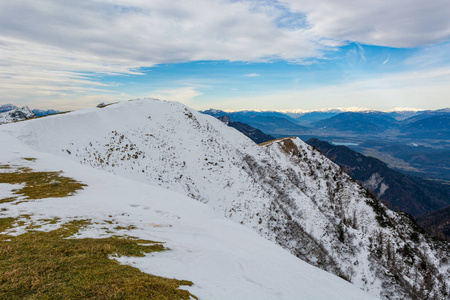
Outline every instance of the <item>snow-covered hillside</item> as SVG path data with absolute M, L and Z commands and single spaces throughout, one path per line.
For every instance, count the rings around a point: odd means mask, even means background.
M 30 168 L 37 171 L 63 171 L 65 176 L 69 176 L 87 185 L 83 190 L 68 198 L 52 198 L 30 201 L 20 197 L 12 202 L 0 201 L 0 218 L 11 217 L 20 217 L 21 224 L 9 233 L 14 235 L 21 234 L 29 224 L 35 229 L 42 224 L 41 230 L 53 230 L 62 224 L 71 220 L 91 220 L 91 225 L 81 231 L 77 238 L 90 237 L 95 238 L 116 235 L 126 235 L 138 237 L 142 239 L 162 242 L 171 250 L 140 257 L 114 257 L 122 263 L 129 264 L 151 274 L 172 278 L 187 279 L 195 284 L 191 287 L 183 287 L 201 299 L 288 299 L 304 299 L 315 300 L 340 299 L 345 300 L 376 299 L 342 279 L 305 263 L 277 245 L 261 237 L 251 230 L 226 218 L 206 205 L 175 192 L 156 186 L 141 183 L 76 163 L 52 154 L 39 152 L 25 146 L 9 134 L 15 132 L 21 123 L 0 126 L 0 137 L 2 144 L 0 151 L 0 164 L 16 168 Z M 17 185 L 0 183 L 0 200 L 12 196 Z
M 35 117 L 35 114 L 27 107 L 29 106 L 25 106 L 21 108 L 14 108 L 10 110 L 0 113 L 0 124 L 9 123 L 27 119 Z M 4 105 L 3 108 L 6 109 L 13 107 L 10 105 Z
M 183 194 L 206 204 L 218 213 L 246 226 L 265 238 L 278 244 L 298 257 L 316 266 L 342 277 L 374 295 L 388 299 L 443 298 L 448 297 L 449 275 L 448 246 L 424 236 L 411 219 L 404 215 L 391 212 L 381 205 L 336 165 L 298 139 L 290 138 L 274 141 L 260 147 L 235 130 L 208 116 L 201 114 L 178 103 L 142 99 L 113 105 L 100 109 L 90 109 L 42 119 L 1 126 L 31 148 L 60 156 L 143 183 L 160 186 Z

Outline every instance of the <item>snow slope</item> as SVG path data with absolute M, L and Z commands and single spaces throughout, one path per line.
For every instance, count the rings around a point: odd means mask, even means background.
M 388 299 L 410 299 L 419 298 L 442 299 L 448 296 L 449 276 L 448 246 L 424 236 L 408 216 L 391 212 L 375 200 L 336 165 L 300 140 L 293 138 L 282 139 L 259 146 L 238 132 L 215 119 L 192 110 L 179 103 L 143 99 L 113 105 L 100 109 L 96 108 L 19 123 L 2 128 L 33 149 L 63 157 L 143 183 L 160 186 L 185 195 L 206 204 L 218 213 L 246 226 L 265 238 L 278 244 L 296 256 L 314 265 L 344 278 L 374 295 Z
M 38 152 L 24 145 L 11 135 L 22 125 L 18 123 L 0 127 L 0 138 L 2 145 L 0 152 L 0 163 L 5 164 L 30 167 L 35 170 L 44 171 L 63 170 L 63 174 L 89 185 L 75 195 L 65 198 L 52 198 L 20 203 L 0 203 L 0 217 L 17 217 L 21 215 L 31 215 L 31 219 L 24 219 L 25 223 L 21 228 L 32 222 L 36 224 L 43 223 L 43 219 L 61 218 L 60 223 L 75 219 L 91 219 L 93 224 L 81 233 L 78 237 L 101 237 L 116 234 L 126 234 L 149 240 L 161 241 L 172 250 L 159 253 L 155 253 L 139 258 L 116 257 L 120 262 L 129 264 L 151 274 L 190 280 L 194 282 L 194 286 L 186 288 L 201 299 L 356 299 L 375 299 L 344 280 L 312 266 L 300 260 L 282 248 L 264 239 L 249 229 L 225 218 L 206 205 L 175 192 L 159 187 L 141 183 L 88 167 L 48 153 Z M 0 199 L 11 195 L 14 185 L 0 184 Z M 135 226 L 134 230 L 113 229 L 119 226 L 126 227 Z M 59 226 L 46 224 L 43 228 L 49 230 Z M 24 157 L 38 158 L 34 161 L 26 161 Z M 21 234 L 19 227 L 14 234 Z

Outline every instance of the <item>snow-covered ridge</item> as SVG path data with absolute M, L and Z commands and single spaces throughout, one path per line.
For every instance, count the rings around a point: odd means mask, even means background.
M 53 117 L 14 124 L 13 134 L 31 148 L 65 157 L 81 163 L 135 180 L 179 192 L 205 203 L 225 216 L 252 229 L 267 239 L 280 245 L 301 259 L 344 278 L 374 295 L 392 299 L 412 299 L 426 295 L 430 298 L 443 299 L 449 284 L 449 263 L 444 258 L 450 253 L 439 243 L 435 244 L 419 232 L 408 217 L 391 212 L 374 200 L 336 165 L 297 138 L 281 139 L 262 146 L 256 145 L 240 133 L 209 116 L 203 115 L 179 103 L 150 100 L 135 100 L 98 109 L 90 109 Z
M 327 273 L 300 260 L 280 247 L 264 239 L 249 229 L 221 216 L 210 207 L 180 194 L 158 187 L 144 184 L 85 166 L 51 154 L 39 152 L 26 147 L 10 135 L 9 131 L 14 131 L 17 124 L 12 124 L 8 129 L 0 128 L 0 138 L 4 143 L 0 149 L 0 163 L 30 168 L 37 171 L 49 171 L 62 170 L 65 176 L 69 176 L 87 185 L 83 190 L 73 196 L 65 198 L 50 198 L 33 201 L 18 199 L 18 203 L 0 202 L 0 218 L 27 215 L 23 220 L 25 224 L 15 229 L 17 234 L 23 232 L 26 225 L 44 224 L 40 230 L 53 230 L 63 223 L 74 219 L 91 220 L 93 223 L 76 236 L 94 238 L 115 235 L 135 236 L 142 239 L 163 242 L 166 247 L 172 250 L 137 258 L 121 257 L 116 259 L 123 263 L 129 264 L 151 274 L 172 278 L 189 279 L 195 284 L 191 287 L 183 287 L 202 300 L 220 299 L 277 299 L 284 300 L 297 299 L 299 294 L 304 299 L 317 300 L 337 299 L 344 300 L 375 299 L 342 279 Z M 18 186 L 0 183 L 0 199 L 13 196 L 12 190 Z M 53 220 L 59 218 L 59 224 L 47 224 L 44 220 Z M 35 160 L 23 160 L 24 156 Z M 135 228 L 130 231 L 128 227 Z

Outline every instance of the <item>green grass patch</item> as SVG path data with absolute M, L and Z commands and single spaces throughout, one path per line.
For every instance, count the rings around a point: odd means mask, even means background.
M 77 191 L 81 189 L 86 185 L 79 182 L 71 178 L 67 177 L 61 175 L 61 172 L 37 172 L 25 167 L 21 167 L 14 170 L 14 172 L 8 172 L 0 173 L 0 183 L 19 184 L 25 184 L 25 186 L 12 192 L 17 195 L 21 195 L 27 197 L 24 199 L 39 199 L 53 197 L 65 197 L 73 195 Z M 11 197 L 9 198 L 1 199 L 1 202 L 10 202 L 15 200 Z
M 171 279 L 146 274 L 133 267 L 119 264 L 116 260 L 110 259 L 110 255 L 123 256 L 143 256 L 147 253 L 165 250 L 161 244 L 150 241 L 131 238 L 119 238 L 115 237 L 98 239 L 85 238 L 81 239 L 70 238 L 91 221 L 80 220 L 64 224 L 61 228 L 48 232 L 30 231 L 24 234 L 17 236 L 0 235 L 0 299 L 153 299 L 189 299 L 192 295 L 188 291 L 180 289 L 180 285 L 193 285 L 190 281 Z M 17 223 L 17 219 L 3 218 L 0 222 L 0 231 L 11 228 Z

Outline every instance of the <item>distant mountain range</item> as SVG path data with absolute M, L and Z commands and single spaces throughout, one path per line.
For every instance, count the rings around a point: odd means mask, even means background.
M 13 110 L 18 108 L 18 107 L 12 104 L 6 104 L 4 105 L 0 105 L 0 113 L 2 113 Z
M 21 108 L 13 108 L 9 110 L 0 113 L 0 124 L 9 123 L 27 119 L 34 118 L 35 114 L 26 106 L 25 106 Z M 1 107 L 4 111 L 6 109 L 2 107 Z M 6 107 L 9 108 L 11 107 Z
M 336 111 L 328 112 L 322 112 L 318 111 L 320 112 L 309 112 L 302 115 L 296 118 L 295 119 L 297 123 L 305 126 L 309 126 L 314 122 L 333 117 L 339 114 L 341 112 Z
M 430 117 L 435 116 L 442 115 L 446 115 L 450 114 L 450 108 L 443 108 L 445 109 L 433 110 L 423 111 L 416 114 L 408 118 L 406 118 L 406 122 L 409 123 L 413 122 Z
M 36 109 L 31 110 L 33 111 L 36 116 L 36 117 L 49 115 L 54 114 L 60 113 L 61 111 L 56 110 L 52 109 L 46 110 Z
M 336 133 L 365 134 L 382 134 L 389 131 L 395 131 L 397 135 L 424 134 L 435 134 L 437 139 L 448 138 L 449 130 L 450 108 L 431 111 L 398 111 L 388 112 L 374 111 L 344 112 L 339 110 L 323 111 L 316 111 L 304 113 L 286 113 L 274 111 L 241 111 L 227 112 L 215 109 L 206 110 L 201 112 L 216 117 L 220 117 L 227 115 L 234 121 L 248 124 L 269 134 L 282 135 L 300 135 L 312 130 L 323 131 L 331 131 Z
M 375 111 L 363 112 L 346 112 L 338 114 L 332 117 L 323 119 L 310 123 L 313 128 L 321 130 L 328 129 L 336 132 L 348 132 L 358 134 L 382 134 L 389 131 L 397 130 L 399 135 L 411 135 L 418 134 L 428 136 L 433 133 L 433 139 L 448 139 L 450 135 L 450 114 L 449 110 L 439 110 L 437 111 L 429 111 L 420 113 L 416 113 L 412 116 L 408 118 L 400 118 L 395 114 Z
M 413 111 L 393 111 L 387 112 L 387 114 L 398 121 L 401 121 L 412 117 L 418 115 L 419 115 L 429 111 L 426 110 L 420 111 L 415 110 Z
M 210 110 L 202 111 L 202 113 L 207 114 L 213 116 L 217 118 L 227 115 L 235 122 L 245 123 L 262 131 L 266 133 L 273 134 L 285 134 L 291 132 L 306 130 L 309 128 L 298 124 L 295 119 L 292 118 L 286 114 L 278 112 L 266 112 L 248 111 L 226 112 L 221 110 L 211 109 Z
M 338 131 L 347 131 L 366 134 L 380 133 L 389 129 L 397 129 L 400 125 L 398 121 L 386 113 L 380 112 L 344 112 L 329 118 L 320 120 L 311 124 L 316 128 L 320 129 Z
M 434 115 L 419 119 L 416 121 L 412 121 L 401 128 L 401 132 L 410 137 L 416 135 L 416 137 L 426 138 L 432 135 L 436 139 L 450 139 L 450 113 L 446 113 L 444 114 Z
M 6 104 L 4 105 L 0 105 L 0 124 L 9 123 L 42 116 L 59 113 L 60 111 L 55 110 L 51 109 L 47 110 L 34 109 L 32 110 L 27 106 L 20 108 L 12 104 Z

